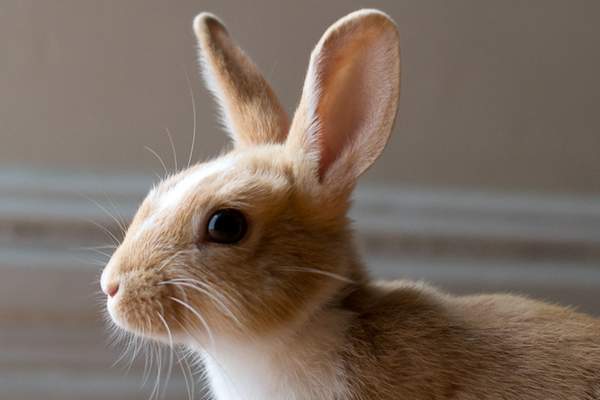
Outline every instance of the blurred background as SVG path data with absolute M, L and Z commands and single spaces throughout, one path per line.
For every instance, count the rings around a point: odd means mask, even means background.
M 111 368 L 123 347 L 109 347 L 97 279 L 111 249 L 87 249 L 108 244 L 119 229 L 108 213 L 127 221 L 163 167 L 152 152 L 159 154 L 170 171 L 174 165 L 167 129 L 171 132 L 180 167 L 190 157 L 194 119 L 192 93 L 196 104 L 197 139 L 191 157 L 196 162 L 216 154 L 228 141 L 216 122 L 214 104 L 198 77 L 191 21 L 200 10 L 219 14 L 237 40 L 262 69 L 291 114 L 298 100 L 310 51 L 330 23 L 361 6 L 380 8 L 397 21 L 402 37 L 403 76 L 400 111 L 393 137 L 384 155 L 360 182 L 353 212 L 362 249 L 375 277 L 423 279 L 454 293 L 501 291 L 525 294 L 600 315 L 600 50 L 600 1 L 491 1 L 469 0 L 302 1 L 132 0 L 0 0 L 0 399 L 147 399 L 153 389 L 154 375 L 143 389 L 143 357 L 126 373 L 127 361 Z M 168 398 L 187 398 L 182 376 L 176 372 L 167 391 Z

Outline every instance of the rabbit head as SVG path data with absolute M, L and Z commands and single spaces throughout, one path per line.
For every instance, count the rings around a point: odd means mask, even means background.
M 205 81 L 220 105 L 223 122 L 234 144 L 230 152 L 170 176 L 151 190 L 137 212 L 122 242 L 103 271 L 101 285 L 107 296 L 107 308 L 112 319 L 119 327 L 140 335 L 157 339 L 195 340 L 204 343 L 216 336 L 256 336 L 267 335 L 300 323 L 330 300 L 345 286 L 364 278 L 354 250 L 347 215 L 352 191 L 357 179 L 381 153 L 392 130 L 398 103 L 400 80 L 399 36 L 392 20 L 380 11 L 361 10 L 344 17 L 327 30 L 312 52 L 299 106 L 291 122 L 272 90 L 255 65 L 230 37 L 223 24 L 215 16 L 205 13 L 197 16 L 194 23 Z

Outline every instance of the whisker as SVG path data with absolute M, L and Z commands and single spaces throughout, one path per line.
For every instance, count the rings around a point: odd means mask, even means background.
M 111 368 L 113 368 L 121 362 L 129 352 L 132 342 L 132 337 L 129 335 L 128 335 L 124 337 L 128 338 L 127 339 L 127 343 L 125 348 L 122 353 L 117 359 L 111 366 Z
M 290 266 L 288 267 L 279 267 L 280 270 L 296 272 L 304 272 L 318 274 L 325 276 L 342 281 L 342 282 L 354 284 L 356 282 L 346 277 L 330 272 L 308 267 L 296 267 Z
M 118 247 L 115 245 L 101 245 L 99 246 L 80 246 L 73 249 L 77 249 L 82 250 L 103 249 L 115 249 Z
M 125 369 L 125 374 L 129 373 L 134 363 L 137 356 L 139 350 L 139 346 L 141 346 L 140 340 L 136 337 L 134 335 L 133 342 L 133 352 L 127 364 L 126 371 Z
M 135 345 L 134 350 L 127 368 L 126 373 L 129 373 L 141 349 L 144 348 L 144 339 L 146 336 L 146 329 L 144 324 L 140 328 L 141 332 L 140 337 L 134 335 L 135 341 Z
M 178 357 L 178 363 L 181 369 L 186 385 L 186 389 L 188 396 L 188 400 L 193 400 L 194 396 L 194 388 L 195 390 L 193 374 L 190 366 L 188 362 L 185 354 L 182 354 L 182 357 Z M 188 378 L 188 371 L 189 373 L 189 381 Z M 185 363 L 185 369 L 184 366 L 184 361 Z
M 178 161 L 174 141 L 170 131 L 168 127 L 166 127 L 165 130 L 169 140 L 172 152 L 173 159 L 174 163 L 175 171 L 178 171 Z
M 157 372 L 155 382 L 153 389 L 149 398 L 149 400 L 151 400 L 155 398 L 158 398 L 158 394 L 160 393 L 160 386 L 162 367 L 162 351 L 159 345 L 155 344 L 156 353 L 157 361 Z
M 107 253 L 97 249 L 90 249 L 88 250 L 98 254 L 105 256 L 109 258 L 111 257 L 111 254 Z
M 162 166 L 163 167 L 165 176 L 168 176 L 169 174 L 168 169 L 165 163 L 158 153 L 150 147 L 146 145 L 146 146 L 143 147 L 152 154 L 158 159 Z
M 83 218 L 85 221 L 94 225 L 100 229 L 106 234 L 108 235 L 111 240 L 113 240 L 114 244 L 118 246 L 119 245 L 120 241 L 108 228 L 101 224 L 95 221 L 91 220 L 92 219 Z
M 111 200 L 105 192 L 104 191 L 104 195 L 112 210 L 115 214 L 117 218 L 120 222 L 120 227 L 122 230 L 124 235 L 126 234 L 128 223 L 127 224 L 127 219 L 122 215 L 114 201 Z
M 141 387 L 144 387 L 148 381 L 152 370 L 154 354 L 153 348 L 152 348 L 150 344 L 149 346 L 145 348 L 145 357 L 144 374 L 143 372 Z
M 188 304 L 174 297 L 168 297 L 172 300 L 181 305 L 190 311 L 193 315 L 197 317 L 204 327 L 206 331 L 210 341 L 213 348 L 215 347 L 215 343 L 214 338 L 210 329 L 206 321 L 198 311 Z
M 150 344 L 144 349 L 145 357 L 145 361 L 144 370 L 141 387 L 145 386 L 145 385 L 149 378 L 151 373 L 153 362 L 153 357 L 154 353 Z M 149 317 L 146 315 L 144 319 L 147 324 L 149 329 L 151 327 L 151 323 Z
M 176 286 L 176 289 L 178 289 L 182 295 L 184 301 L 189 303 L 189 299 L 186 292 L 184 288 L 179 286 Z
M 214 294 L 220 297 L 223 302 L 228 302 L 235 306 L 235 302 L 228 296 L 221 292 L 216 290 L 209 284 L 194 278 L 178 277 L 180 278 L 173 278 L 168 281 L 175 282 L 187 282 L 199 285 L 210 291 L 214 291 Z
M 169 351 L 170 349 L 169 358 L 169 363 L 167 371 L 165 381 L 165 385 L 161 397 L 164 397 L 170 377 L 172 372 L 173 358 L 173 339 L 171 331 L 165 319 L 161 313 L 157 312 L 157 313 L 167 332 L 169 341 Z
M 92 265 L 96 266 L 103 267 L 106 265 L 107 260 L 102 260 L 90 258 L 89 259 L 73 256 L 73 259 L 88 265 Z
M 187 167 L 191 166 L 191 163 L 193 156 L 195 144 L 196 136 L 197 125 L 196 104 L 193 88 L 191 82 L 189 75 L 184 66 L 184 71 L 189 92 L 191 101 L 193 116 L 193 127 L 192 140 L 188 160 Z
M 106 208 L 97 201 L 94 199 L 88 196 L 83 193 L 79 193 L 80 195 L 86 199 L 91 202 L 100 209 L 100 210 L 114 221 L 124 234 L 125 233 L 125 229 L 121 221 L 116 218 L 113 214 L 109 212 L 107 208 Z
M 240 321 L 225 303 L 207 289 L 185 282 L 177 282 L 172 280 L 159 283 L 159 285 L 170 284 L 168 285 L 182 286 L 190 288 L 208 296 L 212 300 L 236 323 L 237 323 L 239 327 L 244 327 Z
M 195 391 L 195 384 L 194 373 L 192 370 L 192 366 L 188 360 L 188 359 L 192 353 L 191 350 L 188 350 L 186 355 L 184 352 L 182 360 L 186 362 L 185 363 L 186 368 L 189 373 L 189 377 L 191 384 L 191 399 L 195 398 L 194 397 Z M 184 324 L 177 320 L 175 320 L 183 331 L 185 332 L 188 337 L 193 338 L 195 337 L 186 327 Z
M 181 252 L 176 252 L 163 261 L 159 267 L 160 268 L 157 268 L 155 272 L 157 273 L 161 271 L 166 267 L 168 266 L 171 261 L 175 258 L 180 255 Z

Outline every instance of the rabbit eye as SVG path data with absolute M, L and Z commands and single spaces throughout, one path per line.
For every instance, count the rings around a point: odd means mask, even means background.
M 240 241 L 245 235 L 247 231 L 247 223 L 245 217 L 240 211 L 233 209 L 223 209 L 215 212 L 208 221 L 207 228 L 207 237 L 209 241 L 225 244 L 232 244 Z

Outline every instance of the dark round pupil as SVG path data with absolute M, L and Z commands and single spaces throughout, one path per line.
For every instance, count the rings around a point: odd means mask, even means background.
M 237 242 L 244 237 L 247 228 L 246 221 L 242 213 L 236 210 L 230 209 L 224 209 L 214 213 L 209 220 L 207 230 L 209 240 L 216 242 L 229 244 Z

